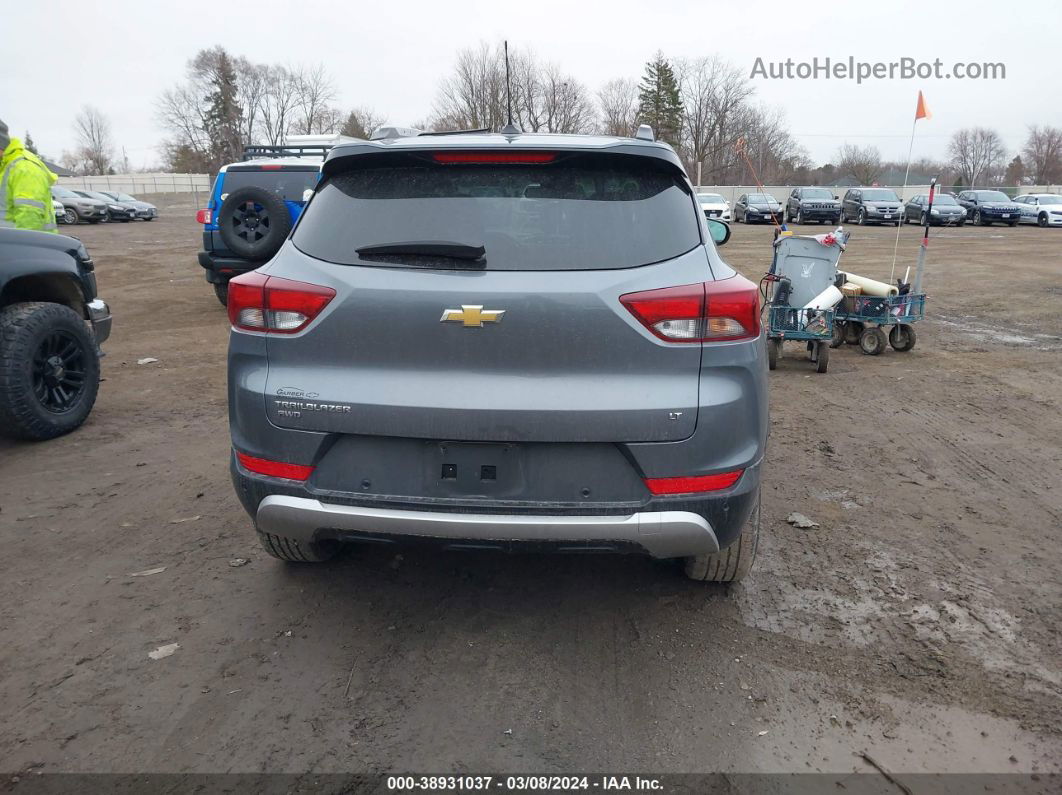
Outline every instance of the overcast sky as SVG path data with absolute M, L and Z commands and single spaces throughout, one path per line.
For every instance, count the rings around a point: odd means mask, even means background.
M 1013 154 L 1021 147 L 1029 123 L 1062 126 L 1062 93 L 1059 89 L 1058 45 L 1062 22 L 1062 2 L 1032 4 L 949 0 L 869 3 L 822 3 L 822 12 L 808 12 L 791 2 L 643 0 L 639 2 L 461 1 L 312 2 L 308 0 L 180 3 L 53 1 L 49 3 L 4 3 L 3 65 L 0 69 L 0 117 L 20 137 L 28 128 L 41 151 L 53 157 L 76 146 L 71 121 L 82 104 L 95 105 L 111 119 L 116 141 L 137 168 L 159 162 L 158 143 L 166 133 L 155 123 L 154 104 L 159 91 L 183 79 L 186 62 L 198 49 L 219 44 L 254 61 L 292 64 L 323 62 L 336 80 L 341 106 L 368 105 L 398 125 L 427 117 L 440 79 L 450 71 L 456 50 L 487 40 L 532 47 L 540 58 L 553 61 L 593 89 L 614 76 L 640 77 L 646 60 L 658 49 L 675 58 L 718 54 L 750 73 L 758 56 L 768 61 L 824 59 L 889 62 L 906 56 L 921 61 L 1003 62 L 1006 80 L 915 79 L 911 80 L 753 80 L 760 101 L 785 108 L 791 130 L 817 164 L 832 158 L 841 143 L 875 144 L 887 159 L 905 159 L 918 89 L 924 90 L 933 119 L 919 123 L 914 156 L 943 157 L 949 135 L 962 126 L 981 125 L 996 128 Z

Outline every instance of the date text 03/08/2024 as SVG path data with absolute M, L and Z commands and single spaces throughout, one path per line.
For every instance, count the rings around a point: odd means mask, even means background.
M 546 792 L 599 790 L 604 791 L 660 791 L 663 785 L 658 778 L 637 776 L 611 775 L 593 777 L 583 776 L 519 775 L 501 776 L 451 775 L 429 776 L 399 776 L 387 776 L 386 789 L 395 792 L 441 791 L 542 791 Z

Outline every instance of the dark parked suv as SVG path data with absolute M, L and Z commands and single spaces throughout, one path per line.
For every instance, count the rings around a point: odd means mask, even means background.
M 46 440 L 75 430 L 86 420 L 95 402 L 100 378 L 100 345 L 109 337 L 112 320 L 108 305 L 98 297 L 94 264 L 82 243 L 73 237 L 42 232 L 0 228 L 0 435 L 27 440 Z
M 900 198 L 893 190 L 886 188 L 853 188 L 846 192 L 841 202 L 841 222 L 856 220 L 858 224 L 863 225 L 870 223 L 887 223 L 899 226 L 902 219 L 903 208 Z
M 222 304 L 226 303 L 228 282 L 233 277 L 260 267 L 280 249 L 305 203 L 305 195 L 316 186 L 323 157 L 330 146 L 256 146 L 248 148 L 247 160 L 222 167 L 213 183 L 207 207 L 197 212 L 196 220 L 203 225 L 203 248 L 198 254 L 198 262 L 205 270 L 206 280 L 213 285 L 216 296 Z
M 345 542 L 393 543 L 415 539 L 458 548 L 630 551 L 684 560 L 687 574 L 697 580 L 736 581 L 749 571 L 758 538 L 760 477 L 767 432 L 766 362 L 756 287 L 721 260 L 709 235 L 730 236 L 724 222 L 705 219 L 680 161 L 670 146 L 650 140 L 558 135 L 472 133 L 410 136 L 338 146 L 326 157 L 319 186 L 281 250 L 265 267 L 229 282 L 229 398 L 233 484 L 268 553 L 288 561 L 323 561 Z
M 836 225 L 840 220 L 840 203 L 835 195 L 829 189 L 818 187 L 803 187 L 794 189 L 788 198 L 786 210 L 787 222 L 801 224 L 813 221 L 820 223 L 828 222 Z
M 976 225 L 990 225 L 995 222 L 1001 222 L 1013 227 L 1019 223 L 1021 215 L 1021 207 L 1002 191 L 994 190 L 969 190 L 960 192 L 958 196 L 958 202 L 966 211 L 967 219 Z

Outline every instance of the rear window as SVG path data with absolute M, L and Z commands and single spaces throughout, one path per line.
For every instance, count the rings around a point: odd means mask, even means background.
M 231 193 L 238 189 L 249 186 L 259 187 L 274 193 L 284 200 L 302 202 L 305 189 L 313 189 L 317 182 L 319 171 L 315 170 L 233 170 L 225 171 L 222 187 L 223 196 Z
M 322 186 L 301 220 L 292 240 L 306 254 L 335 263 L 383 266 L 455 267 L 453 261 L 423 254 L 359 257 L 355 250 L 369 246 L 440 240 L 485 249 L 485 269 L 524 271 L 619 269 L 636 267 L 676 257 L 701 244 L 698 212 L 689 188 L 680 174 L 632 156 L 574 156 L 547 164 L 439 165 L 415 158 L 393 165 L 355 169 L 335 176 Z

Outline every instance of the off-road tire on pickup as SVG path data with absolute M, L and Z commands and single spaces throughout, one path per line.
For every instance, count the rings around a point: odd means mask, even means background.
M 214 292 L 221 305 L 227 307 L 228 282 L 222 283 L 213 283 Z
M 275 255 L 282 245 L 292 227 L 291 215 L 284 201 L 277 195 L 259 187 L 249 186 L 232 191 L 222 204 L 217 217 L 217 224 L 222 240 L 227 248 L 239 257 L 256 261 L 264 261 Z
M 743 579 L 752 568 L 757 548 L 760 529 L 760 504 L 758 499 L 757 504 L 738 538 L 727 548 L 715 553 L 686 557 L 684 561 L 684 569 L 687 577 L 694 580 L 708 582 L 737 582 Z
M 82 425 L 91 411 L 98 394 L 100 367 L 96 343 L 85 322 L 75 311 L 61 304 L 42 302 L 22 302 L 0 309 L 0 433 L 13 438 L 37 441 L 51 439 L 70 432 Z
M 258 532 L 257 535 L 262 546 L 268 554 L 278 559 L 290 562 L 305 563 L 315 563 L 328 561 L 336 555 L 339 549 L 339 542 L 332 540 L 328 540 L 306 543 L 269 533 Z

